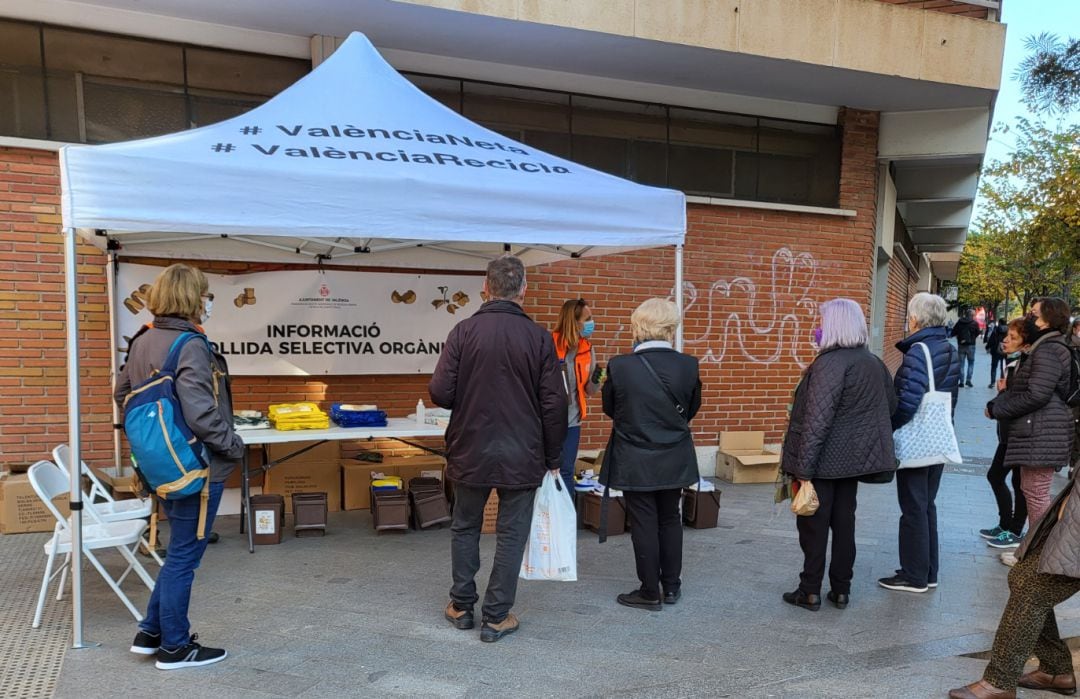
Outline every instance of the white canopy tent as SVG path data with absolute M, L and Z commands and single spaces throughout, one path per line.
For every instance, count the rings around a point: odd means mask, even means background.
M 63 221 L 65 240 L 70 447 L 72 464 L 81 463 L 75 235 L 121 256 L 261 262 L 326 262 L 358 266 L 481 270 L 492 259 L 508 250 L 530 265 L 650 247 L 676 246 L 675 289 L 682 289 L 682 247 L 685 235 L 685 197 L 679 192 L 639 185 L 542 152 L 477 125 L 424 94 L 387 64 L 364 36 L 355 33 L 311 74 L 263 105 L 239 117 L 199 129 L 144 140 L 97 146 L 64 146 L 60 152 Z M 81 507 L 77 468 L 72 470 L 74 646 L 82 648 L 81 569 Z

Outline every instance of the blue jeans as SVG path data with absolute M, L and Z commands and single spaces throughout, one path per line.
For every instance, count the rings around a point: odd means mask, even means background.
M 972 384 L 975 356 L 975 345 L 958 345 L 958 350 L 960 362 L 960 383 Z
M 161 634 L 161 648 L 172 651 L 187 645 L 190 639 L 190 626 L 188 610 L 194 573 L 199 566 L 209 538 L 197 539 L 198 521 L 202 497 L 195 495 L 178 500 L 162 500 L 161 504 L 168 518 L 170 531 L 166 558 L 151 595 L 144 620 L 138 625 L 141 630 L 154 635 Z M 205 535 L 208 537 L 224 490 L 224 483 L 210 483 Z
M 575 466 L 580 439 L 581 430 L 580 426 L 568 427 L 562 450 L 562 459 L 560 469 L 560 474 L 571 496 L 571 500 L 574 501 L 575 485 Z

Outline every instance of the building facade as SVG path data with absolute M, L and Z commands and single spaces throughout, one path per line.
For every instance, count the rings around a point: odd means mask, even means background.
M 317 66 L 349 31 L 362 31 L 417 87 L 474 121 L 535 147 L 641 183 L 677 188 L 688 194 L 686 350 L 702 360 L 705 403 L 694 428 L 699 444 L 713 447 L 724 430 L 762 430 L 771 444 L 781 439 L 792 390 L 814 352 L 811 340 L 818 303 L 839 295 L 856 299 L 871 318 L 873 347 L 895 368 L 909 295 L 952 278 L 965 236 L 1000 77 L 1005 31 L 992 0 L 609 0 L 571 4 L 554 0 L 242 1 L 227 3 L 111 0 L 0 2 L 0 462 L 31 463 L 67 439 L 58 148 L 61 143 L 102 143 L 152 136 L 214 123 L 259 105 Z M 570 260 L 530 270 L 529 313 L 549 327 L 564 299 L 587 298 L 597 318 L 596 346 L 601 359 L 628 350 L 628 314 L 645 297 L 671 295 L 672 251 L 656 250 L 585 260 Z M 81 246 L 80 273 L 85 455 L 91 460 L 110 460 L 113 442 L 106 259 L 95 247 Z M 393 414 L 408 412 L 426 387 L 426 376 L 334 376 L 330 377 L 236 377 L 236 408 L 264 409 L 271 402 L 300 400 L 377 402 Z M 607 423 L 593 414 L 586 424 L 584 447 L 600 447 Z M 266 267 L 223 262 L 208 269 L 237 272 Z

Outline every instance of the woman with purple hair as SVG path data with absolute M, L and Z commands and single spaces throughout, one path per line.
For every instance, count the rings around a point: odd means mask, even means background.
M 829 601 L 842 610 L 848 603 L 855 558 L 855 519 L 857 487 L 860 480 L 888 481 L 896 467 L 890 418 L 896 404 L 891 375 L 881 360 L 867 349 L 867 324 L 862 308 L 851 299 L 837 298 L 821 305 L 821 321 L 818 355 L 804 373 L 795 393 L 788 429 L 783 444 L 781 470 L 802 487 L 812 484 L 820 504 L 815 514 L 796 518 L 800 545 L 805 557 L 798 589 L 783 595 L 784 602 L 813 611 L 819 610 L 830 530 L 832 534 Z

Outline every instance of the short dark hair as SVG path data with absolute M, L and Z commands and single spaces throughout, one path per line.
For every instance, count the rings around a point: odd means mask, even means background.
M 487 269 L 487 289 L 490 296 L 495 299 L 512 300 L 523 295 L 525 283 L 525 266 L 519 258 L 510 254 L 506 254 L 488 263 Z
M 1057 330 L 1064 335 L 1068 334 L 1071 320 L 1070 308 L 1067 302 L 1058 297 L 1043 297 L 1036 300 L 1040 307 L 1040 315 L 1050 328 Z
M 997 321 L 999 325 L 1007 325 L 1008 321 L 1005 317 L 999 317 Z

